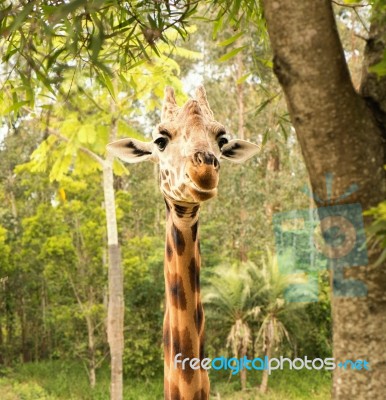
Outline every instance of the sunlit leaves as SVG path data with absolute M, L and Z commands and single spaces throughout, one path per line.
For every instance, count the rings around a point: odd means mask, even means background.
M 223 62 L 227 61 L 232 58 L 234 57 L 240 52 L 247 47 L 245 46 L 237 48 L 236 48 L 232 50 L 226 54 L 219 58 L 218 62 Z
M 188 20 L 196 11 L 198 2 L 182 1 L 175 4 L 167 2 L 149 1 L 138 1 L 122 2 L 117 0 L 103 1 L 75 0 L 71 1 L 59 0 L 53 4 L 45 0 L 36 0 L 27 4 L 21 1 L 3 2 L 0 6 L 0 46 L 2 50 L 2 61 L 13 66 L 7 79 L 19 76 L 28 78 L 29 95 L 24 99 L 13 101 L 13 107 L 10 111 L 15 111 L 27 102 L 31 105 L 32 98 L 40 84 L 55 94 L 68 71 L 72 71 L 74 75 L 79 73 L 85 68 L 91 69 L 109 91 L 111 95 L 115 97 L 112 79 L 115 69 L 126 71 L 134 67 L 135 63 L 144 58 L 150 59 L 153 53 L 160 54 L 156 43 L 166 43 L 172 46 L 173 42 L 168 36 L 168 32 L 173 31 L 179 36 L 186 37 L 188 33 Z
M 380 247 L 382 251 L 378 258 L 374 264 L 374 267 L 378 266 L 383 263 L 386 259 L 386 201 L 379 203 L 377 207 L 374 207 L 363 214 L 373 217 L 373 221 L 368 230 L 369 236 L 368 241 L 371 249 L 378 247 Z
M 81 125 L 77 133 L 77 138 L 80 144 L 94 144 L 96 140 L 96 132 L 95 125 L 91 123 L 86 123 Z
M 128 175 L 129 172 L 125 165 L 119 160 L 118 159 L 114 159 L 114 163 L 113 168 L 114 168 L 114 172 L 117 176 Z
M 219 46 L 227 46 L 231 44 L 241 37 L 244 33 L 245 32 L 240 32 L 219 43 Z
M 370 72 L 376 73 L 378 76 L 383 77 L 381 76 L 386 76 L 386 53 L 384 53 L 384 55 L 381 61 L 378 63 L 374 65 L 369 68 Z
M 49 171 L 49 177 L 51 181 L 61 181 L 70 175 L 79 176 L 101 170 L 106 152 L 106 145 L 111 139 L 112 127 L 116 120 L 117 137 L 132 137 L 143 140 L 143 132 L 138 132 L 138 120 L 145 117 L 145 113 L 159 108 L 164 94 L 164 87 L 169 84 L 175 88 L 178 100 L 184 100 L 182 93 L 182 84 L 178 77 L 180 70 L 177 62 L 163 54 L 171 48 L 162 42 L 160 56 L 152 58 L 150 62 L 140 62 L 126 73 L 122 71 L 119 78 L 112 78 L 106 73 L 99 71 L 97 77 L 84 75 L 76 79 L 68 75 L 62 89 L 72 85 L 75 89 L 57 96 L 59 101 L 48 108 L 48 117 L 41 120 L 42 129 L 50 135 L 32 154 L 30 162 L 21 166 L 18 170 L 29 169 L 34 172 Z M 174 49 L 180 57 L 187 55 L 192 58 L 199 58 L 199 54 L 192 51 L 184 52 L 179 46 Z M 117 160 L 114 164 L 114 170 L 117 175 L 127 174 L 128 170 Z
M 8 269 L 8 258 L 11 250 L 8 244 L 7 243 L 7 230 L 3 227 L 0 224 L 0 280 L 5 277 Z

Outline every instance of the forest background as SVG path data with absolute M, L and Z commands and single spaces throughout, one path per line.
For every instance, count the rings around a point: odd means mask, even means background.
M 2 51 L 0 107 L 1 124 L 0 171 L 0 398 L 5 399 L 105 399 L 109 398 L 108 281 L 109 259 L 106 223 L 106 164 L 113 168 L 118 234 L 122 255 L 124 306 L 124 399 L 153 399 L 162 397 L 162 328 L 164 293 L 163 266 L 165 217 L 164 204 L 157 184 L 157 166 L 141 164 L 129 167 L 106 157 L 105 146 L 111 139 L 129 136 L 149 141 L 152 129 L 159 120 L 164 87 L 169 84 L 175 88 L 180 105 L 200 82 L 204 85 L 216 119 L 225 125 L 231 136 L 243 138 L 262 145 L 262 153 L 244 165 L 222 164 L 218 198 L 202 206 L 200 228 L 203 261 L 202 288 L 207 319 L 206 338 L 207 356 L 278 356 L 319 358 L 332 357 L 332 336 L 330 294 L 327 270 L 318 274 L 318 301 L 307 303 L 287 302 L 283 293 L 293 277 L 281 274 L 278 269 L 272 220 L 275 213 L 313 208 L 315 204 L 303 188 L 310 186 L 300 147 L 290 120 L 282 90 L 273 74 L 272 54 L 262 16 L 240 7 L 226 12 L 215 1 L 211 7 L 196 5 L 180 18 L 191 18 L 189 24 L 173 24 L 161 33 L 157 28 L 161 24 L 144 11 L 139 17 L 149 25 L 148 30 L 135 26 L 139 33 L 124 54 L 111 61 L 110 49 L 99 42 L 96 34 L 91 42 L 79 43 L 74 25 L 68 53 L 62 60 L 61 37 L 51 49 L 43 39 L 39 44 L 24 36 L 20 27 L 32 10 L 28 5 L 12 19 L 12 9 L 2 5 Z M 273 398 L 330 398 L 331 375 L 324 371 L 286 371 L 268 377 L 256 372 L 232 376 L 228 373 L 211 372 L 212 392 L 222 399 Z M 371 6 L 347 4 L 334 5 L 340 35 L 354 86 L 359 86 L 365 40 L 369 25 Z M 48 6 L 42 11 L 49 20 L 54 15 Z M 131 29 L 130 23 L 121 23 L 119 29 Z M 102 32 L 95 12 L 95 26 Z

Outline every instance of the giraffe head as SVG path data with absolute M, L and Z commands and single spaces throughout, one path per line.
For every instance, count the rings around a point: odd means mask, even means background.
M 240 164 L 260 151 L 259 146 L 243 140 L 228 140 L 224 126 L 215 120 L 206 97 L 205 89 L 201 86 L 196 90 L 196 99 L 188 100 L 182 108 L 177 105 L 173 89 L 168 86 L 165 90 L 165 95 L 162 112 L 161 123 L 156 126 L 152 135 L 154 139 L 150 142 L 143 142 L 136 139 L 129 138 L 116 141 L 107 146 L 108 151 L 126 162 L 133 163 L 149 160 L 160 164 L 160 184 L 161 190 L 165 197 L 173 201 L 193 203 L 198 203 L 210 199 L 216 195 L 219 178 L 220 159 L 226 159 Z

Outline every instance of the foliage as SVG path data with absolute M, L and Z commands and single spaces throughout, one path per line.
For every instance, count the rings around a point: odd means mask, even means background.
M 379 203 L 377 207 L 374 207 L 369 210 L 364 212 L 365 216 L 370 216 L 374 219 L 371 225 L 368 229 L 369 236 L 368 240 L 370 248 L 370 252 L 374 248 L 381 247 L 382 251 L 374 265 L 374 266 L 378 266 L 386 260 L 386 201 Z
M 27 169 L 33 172 L 41 172 L 47 170 L 50 164 L 50 179 L 60 181 L 71 171 L 75 176 L 101 170 L 106 146 L 110 139 L 113 121 L 118 120 L 117 129 L 117 135 L 144 138 L 135 127 L 139 124 L 132 120 L 145 112 L 153 111 L 155 107 L 160 105 L 164 86 L 169 84 L 175 86 L 179 97 L 183 98 L 181 91 L 181 84 L 176 75 L 178 68 L 177 64 L 163 56 L 133 68 L 130 73 L 125 76 L 125 83 L 119 85 L 115 81 L 108 90 L 104 89 L 94 80 L 84 77 L 83 82 L 88 81 L 88 88 L 84 90 L 78 80 L 78 91 L 70 96 L 61 105 L 54 107 L 50 105 L 50 112 L 42 122 L 42 127 L 49 135 L 32 154 L 30 162 L 17 169 L 19 171 Z M 120 161 L 116 160 L 114 164 L 114 170 L 117 175 L 126 174 L 127 170 Z M 149 80 L 144 80 L 143 76 L 148 76 Z M 112 102 L 110 95 L 115 98 Z
M 255 319 L 260 312 L 260 308 L 257 304 L 257 300 L 261 290 L 259 286 L 260 282 L 256 281 L 251 270 L 257 267 L 251 263 L 241 263 L 243 264 L 221 265 L 213 269 L 208 277 L 204 280 L 205 288 L 203 292 L 203 302 L 207 304 L 212 323 L 222 327 L 222 331 L 227 335 L 226 347 L 230 347 L 232 356 L 237 357 L 243 357 L 248 351 L 252 341 L 252 336 L 249 321 Z
M 20 109 L 27 106 L 33 108 L 42 85 L 54 98 L 58 93 L 66 93 L 62 85 L 68 79 L 75 83 L 85 70 L 89 70 L 89 76 L 95 78 L 112 93 L 113 77 L 117 77 L 122 82 L 127 81 L 123 73 L 141 64 L 145 58 L 150 60 L 153 54 L 160 55 L 166 44 L 169 53 L 173 51 L 176 34 L 185 40 L 189 34 L 189 26 L 193 17 L 200 14 L 200 18 L 208 21 L 215 20 L 214 35 L 226 24 L 237 30 L 257 20 L 261 32 L 265 32 L 261 9 L 256 1 L 238 1 L 232 4 L 227 0 L 219 0 L 212 2 L 204 2 L 209 14 L 203 10 L 198 14 L 199 1 L 144 1 L 124 2 L 112 0 L 107 3 L 103 1 L 76 0 L 70 2 L 58 0 L 53 3 L 46 0 L 41 0 L 26 4 L 22 1 L 5 0 L 0 7 L 0 46 L 3 55 L 2 61 L 11 67 L 6 69 L 5 86 L 6 90 L 2 92 L 3 114 L 12 113 L 18 115 Z M 240 50 L 232 50 L 230 56 Z
M 39 81 L 53 94 L 59 89 L 63 79 L 70 74 L 78 74 L 86 67 L 90 69 L 103 85 L 109 88 L 112 74 L 118 68 L 122 71 L 129 69 L 143 57 L 149 57 L 149 53 L 158 51 L 155 43 L 158 39 L 171 44 L 166 32 L 173 29 L 183 36 L 187 35 L 186 27 L 188 20 L 197 8 L 197 2 L 184 1 L 175 3 L 147 1 L 123 2 L 114 0 L 109 2 L 99 1 L 78 0 L 70 2 L 60 0 L 53 3 L 45 0 L 39 0 L 26 5 L 23 1 L 3 1 L 0 10 L 0 33 L 3 38 L 1 45 L 3 52 L 2 61 L 13 65 L 13 69 L 9 72 L 9 78 L 16 73 L 22 81 L 26 95 L 24 100 L 18 99 L 13 103 L 27 102 L 31 105 L 34 100 L 34 87 Z M 20 88 L 11 84 L 9 88 L 17 99 Z
M 20 383 L 16 381 L 12 381 L 8 380 L 0 379 L 0 393 L 3 392 L 2 397 L 3 400 L 15 400 L 19 399 L 26 400 L 55 400 L 56 397 L 48 395 L 46 391 L 42 387 L 36 383 L 32 382 L 28 383 Z
M 164 292 L 163 280 L 162 265 L 163 246 L 161 240 L 156 237 L 145 237 L 139 238 L 135 237 L 129 241 L 123 249 L 125 278 L 125 290 L 126 296 L 125 300 L 126 308 L 125 339 L 124 370 L 129 376 L 149 378 L 161 374 L 163 369 L 161 339 L 163 313 L 161 308 Z

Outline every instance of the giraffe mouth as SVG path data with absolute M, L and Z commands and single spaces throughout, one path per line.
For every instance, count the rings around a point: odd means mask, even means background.
M 191 180 L 192 188 L 196 191 L 202 193 L 213 193 L 217 191 L 217 188 L 209 189 L 205 189 L 200 187 L 192 181 Z
M 217 187 L 209 189 L 206 189 L 199 186 L 192 180 L 188 174 L 186 174 L 187 184 L 186 184 L 190 193 L 191 196 L 193 197 L 194 201 L 200 202 L 208 200 L 216 196 L 217 194 Z
M 190 186 L 190 188 L 198 192 L 203 193 L 213 193 L 217 191 L 217 188 L 206 189 L 199 186 L 192 180 L 188 174 L 186 174 L 186 178 L 188 181 L 188 186 Z

